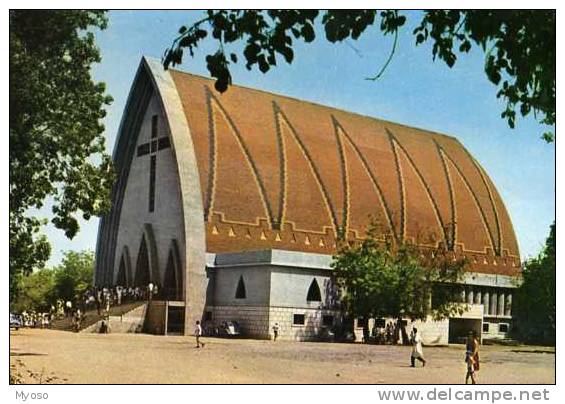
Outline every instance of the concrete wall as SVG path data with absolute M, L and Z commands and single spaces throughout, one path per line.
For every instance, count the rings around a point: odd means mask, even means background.
M 153 281 L 162 285 L 169 251 L 171 247 L 172 239 L 176 239 L 179 244 L 181 268 L 184 268 L 184 240 L 181 201 L 177 167 L 172 147 L 156 151 L 156 171 L 155 206 L 153 212 L 149 212 L 149 193 L 150 155 L 137 156 L 137 151 L 132 160 L 121 211 L 114 263 L 114 282 L 116 281 L 121 257 L 125 245 L 129 247 L 132 271 L 128 279 L 132 278 L 135 274 L 136 263 L 145 223 L 151 223 L 154 233 L 157 250 L 157 262 L 159 279 Z M 155 94 L 151 99 L 147 108 L 139 134 L 136 147 L 151 140 L 152 115 L 158 115 L 158 137 L 169 136 L 167 125 Z
M 206 311 L 212 311 L 212 324 L 218 325 L 225 321 L 236 321 L 240 326 L 240 331 L 242 336 L 252 338 L 265 339 L 269 339 L 269 308 L 265 306 L 207 306 Z M 207 326 L 206 321 L 203 325 Z
M 109 333 L 139 333 L 143 331 L 143 326 L 145 321 L 147 306 L 147 304 L 143 304 L 128 312 L 121 316 L 109 316 Z M 99 333 L 102 322 L 102 320 L 80 331 L 82 332 L 87 333 Z
M 270 303 L 271 307 L 285 307 L 314 309 L 323 308 L 329 308 L 331 305 L 331 287 L 329 271 L 286 267 L 272 267 L 271 272 Z M 308 291 L 315 278 L 320 289 L 321 297 L 321 302 L 308 302 L 307 297 Z
M 272 328 L 275 323 L 279 323 L 281 339 L 298 340 L 322 340 L 329 327 L 323 325 L 323 315 L 334 315 L 334 321 L 340 318 L 340 313 L 336 310 L 335 297 L 331 280 L 330 258 L 322 255 L 277 250 L 217 254 L 208 254 L 207 263 L 212 280 L 207 309 L 212 312 L 212 322 L 217 324 L 223 321 L 238 321 L 244 336 L 260 338 L 272 338 Z M 470 328 L 480 333 L 484 321 L 489 324 L 489 331 L 483 338 L 498 338 L 508 336 L 505 332 L 500 332 L 499 323 L 511 325 L 511 302 L 514 283 L 510 277 L 475 274 L 466 279 L 467 283 L 461 285 L 461 301 L 466 304 L 467 310 L 459 315 L 454 315 L 453 319 L 466 319 L 459 322 L 464 329 Z M 445 345 L 449 343 L 450 323 L 449 318 L 437 322 L 429 318 L 425 321 L 409 321 L 406 328 L 408 335 L 413 327 L 418 328 L 425 345 Z M 320 288 L 321 302 L 307 301 L 308 288 L 315 278 Z M 241 275 L 245 282 L 247 295 L 246 299 L 235 299 L 236 290 Z M 363 332 L 361 327 L 354 327 L 357 341 L 362 341 Z M 304 324 L 294 324 L 294 314 L 304 315 Z M 491 300 L 484 297 L 496 294 L 497 300 Z
M 270 339 L 273 335 L 272 326 L 277 322 L 279 326 L 279 336 L 281 340 L 311 341 L 322 340 L 327 336 L 327 332 L 332 326 L 323 326 L 323 315 L 334 316 L 334 324 L 338 319 L 340 312 L 333 310 L 328 310 L 309 308 L 271 307 L 269 311 L 269 319 L 270 321 L 269 334 Z M 294 324 L 294 314 L 299 314 L 304 315 L 305 320 L 303 325 Z
M 213 285 L 214 289 L 213 294 L 213 300 L 209 305 L 218 306 L 238 305 L 255 306 L 269 306 L 270 272 L 269 267 L 246 267 L 240 266 L 231 268 L 216 268 L 212 269 L 214 280 Z M 245 285 L 246 293 L 246 298 L 242 299 L 236 299 L 236 292 L 239 280 L 242 276 Z
M 509 319 L 488 317 L 483 320 L 483 328 L 482 339 L 501 339 L 508 338 L 510 332 L 512 328 L 512 319 Z
M 167 307 L 166 302 L 162 301 L 151 301 L 147 307 L 143 330 L 144 332 L 152 334 L 161 335 L 165 334 L 166 326 Z
M 406 318 L 406 333 L 409 336 L 413 328 L 416 328 L 422 339 L 422 343 L 429 346 L 440 345 L 448 345 L 449 325 L 449 320 L 445 319 L 437 321 L 432 319 L 430 316 L 425 321 L 419 320 L 412 321 Z M 355 342 L 362 342 L 363 338 L 363 327 L 358 326 L 358 319 L 355 319 L 354 326 Z M 384 318 L 387 325 L 390 322 L 395 323 L 396 319 L 388 317 Z M 369 319 L 368 323 L 369 327 L 369 330 L 372 330 L 375 319 Z

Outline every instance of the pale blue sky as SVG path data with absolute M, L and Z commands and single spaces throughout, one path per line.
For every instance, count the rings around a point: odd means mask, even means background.
M 417 13 L 409 12 L 407 25 L 400 36 L 396 53 L 386 72 L 377 83 L 364 80 L 378 72 L 388 56 L 393 37 L 383 37 L 375 26 L 358 40 L 336 45 L 328 43 L 319 29 L 316 42 L 309 44 L 298 43 L 294 49 L 296 60 L 289 66 L 280 58 L 278 67 L 265 75 L 258 71 L 248 72 L 241 62 L 231 70 L 234 83 L 257 88 L 413 126 L 456 136 L 486 170 L 501 194 L 514 224 L 522 258 L 536 255 L 542 247 L 555 214 L 555 147 L 538 138 L 545 129 L 532 119 L 518 119 L 517 129 L 511 130 L 499 116 L 504 104 L 495 98 L 496 88 L 487 79 L 483 71 L 484 55 L 479 48 L 460 58 L 451 70 L 441 61 L 432 62 L 430 45 L 415 47 L 411 32 L 418 19 Z M 94 68 L 94 79 L 106 82 L 108 91 L 114 98 L 105 120 L 108 151 L 112 152 L 120 119 L 135 72 L 143 55 L 160 58 L 175 36 L 179 27 L 199 18 L 203 12 L 187 11 L 118 11 L 109 13 L 109 27 L 96 36 L 102 55 L 102 62 Z M 88 222 L 81 221 L 81 232 L 72 240 L 66 239 L 63 232 L 50 227 L 45 229 L 54 249 L 48 265 L 59 264 L 63 250 L 95 249 L 99 219 L 93 219 Z M 217 45 L 208 40 L 197 52 L 196 60 L 186 56 L 181 69 L 197 74 L 208 75 L 203 56 Z

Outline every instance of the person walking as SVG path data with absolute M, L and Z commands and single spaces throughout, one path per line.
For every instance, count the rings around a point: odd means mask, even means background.
M 273 327 L 272 326 L 274 337 L 273 341 L 276 341 L 279 333 L 280 328 L 278 324 L 279 323 L 275 323 Z
M 120 306 L 122 301 L 123 287 L 121 286 L 117 286 L 116 289 L 117 301 L 117 305 Z
M 72 312 L 72 302 L 69 300 L 67 300 L 65 304 L 66 316 L 68 317 L 72 317 L 73 313 Z
M 468 384 L 469 379 L 471 379 L 472 384 L 476 384 L 476 372 L 480 369 L 479 360 L 479 342 L 476 334 L 471 330 L 467 339 L 465 361 L 467 365 L 467 371 L 465 380 L 465 384 Z
M 426 364 L 426 360 L 424 359 L 423 352 L 421 337 L 416 328 L 413 328 L 410 340 L 412 344 L 411 363 L 411 367 L 415 367 L 415 360 L 419 360 L 423 365 L 424 368 Z
M 154 285 L 151 281 L 148 285 L 147 289 L 148 293 L 148 300 L 152 301 Z
M 195 331 L 194 331 L 196 339 L 196 348 L 200 348 L 200 344 L 201 345 L 203 349 L 205 345 L 203 342 L 200 342 L 200 338 L 202 335 L 202 328 L 200 324 L 200 321 L 196 321 Z

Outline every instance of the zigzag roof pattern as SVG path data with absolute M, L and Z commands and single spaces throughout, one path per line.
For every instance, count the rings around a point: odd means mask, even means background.
M 429 248 L 443 242 L 457 254 L 469 258 L 474 272 L 514 274 L 519 270 L 519 251 L 511 221 L 500 195 L 482 167 L 455 138 L 262 91 L 233 85 L 224 95 L 214 91 L 212 80 L 175 70 L 170 70 L 185 113 L 196 153 L 205 218 L 207 252 L 228 252 L 273 248 L 328 254 L 335 253 L 337 236 L 342 235 L 354 243 L 363 238 L 372 217 L 397 239 L 409 240 Z

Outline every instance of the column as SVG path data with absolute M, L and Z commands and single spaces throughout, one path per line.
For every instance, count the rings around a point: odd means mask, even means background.
M 490 295 L 488 290 L 484 290 L 484 291 L 482 294 L 482 303 L 484 307 L 484 315 L 489 315 L 490 311 Z
M 477 288 L 474 294 L 474 303 L 477 304 L 481 304 L 482 302 L 482 296 L 481 289 L 479 288 Z
M 497 315 L 500 316 L 504 316 L 505 314 L 505 295 L 504 291 L 500 291 L 498 295 L 498 300 Z
M 506 294 L 505 305 L 505 316 L 511 316 L 512 314 L 512 293 L 508 293 Z
M 490 294 L 490 307 L 489 314 L 492 316 L 496 316 L 497 304 L 497 293 L 496 291 L 492 291 Z
M 474 302 L 474 291 L 472 287 L 469 287 L 467 290 L 467 303 L 469 304 L 473 304 Z
M 460 290 L 460 295 L 459 300 L 461 303 L 465 303 L 466 301 L 466 291 L 464 285 Z

